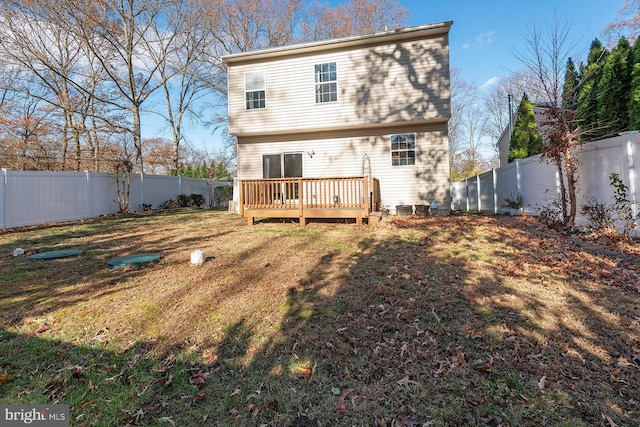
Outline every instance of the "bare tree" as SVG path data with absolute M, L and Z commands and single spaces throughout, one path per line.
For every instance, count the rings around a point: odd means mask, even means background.
M 612 46 L 618 43 L 618 40 L 623 36 L 632 42 L 640 36 L 640 0 L 625 0 L 623 6 L 619 9 L 613 22 L 607 26 L 603 33 L 607 37 L 609 42 Z
M 42 97 L 43 101 L 60 110 L 65 123 L 61 127 L 61 169 L 65 170 L 66 166 L 69 143 L 75 148 L 75 171 L 81 168 L 81 148 L 80 133 L 75 115 L 78 107 L 76 94 L 69 82 L 72 75 L 78 72 L 78 64 L 82 60 L 79 46 L 72 34 L 56 23 L 47 12 L 48 2 L 26 2 L 18 0 L 5 2 L 0 8 L 1 23 L 0 28 L 0 51 L 5 61 L 9 62 L 25 71 L 21 76 L 28 81 L 28 85 L 41 85 L 51 96 Z
M 149 50 L 169 52 L 176 33 L 169 31 L 162 33 L 160 37 L 151 29 L 160 22 L 166 22 L 166 12 L 173 4 L 172 0 L 106 0 L 99 2 L 87 0 L 78 5 L 76 0 L 61 0 L 55 10 L 59 14 L 60 22 L 67 23 L 69 31 L 74 32 L 78 40 L 87 47 L 93 57 L 98 61 L 116 96 L 100 99 L 100 102 L 109 104 L 121 110 L 129 112 L 131 119 L 129 130 L 132 136 L 135 149 L 135 161 L 140 172 L 144 172 L 141 135 L 141 112 L 143 103 L 162 85 L 157 80 L 158 61 L 149 61 Z M 81 91 L 85 89 L 78 86 Z
M 565 70 L 570 51 L 573 47 L 568 41 L 570 25 L 561 25 L 555 18 L 553 23 L 542 28 L 533 26 L 525 38 L 527 51 L 516 56 L 536 78 L 536 86 L 543 99 L 545 106 L 545 119 L 541 127 L 541 136 L 543 140 L 543 157 L 555 164 L 560 177 L 560 193 L 563 220 L 566 227 L 574 226 L 577 207 L 576 203 L 577 161 L 573 154 L 573 149 L 580 144 L 580 128 L 576 122 L 576 112 L 563 104 L 563 85 Z
M 451 178 L 457 180 L 473 175 L 481 170 L 482 150 L 488 142 L 486 138 L 486 117 L 484 109 L 481 105 L 480 91 L 477 83 L 467 81 L 462 77 L 459 69 L 453 68 L 451 72 L 451 117 L 449 121 L 449 157 Z
M 303 40 L 310 41 L 353 36 L 372 33 L 389 29 L 395 29 L 402 26 L 409 12 L 398 3 L 392 0 L 349 0 L 346 4 L 342 4 L 332 8 L 326 3 L 314 1 L 307 6 L 305 17 L 301 25 L 301 35 Z
M 196 103 L 212 90 L 206 83 L 208 74 L 211 70 L 206 61 L 202 60 L 207 54 L 207 48 L 212 39 L 210 29 L 201 23 L 202 10 L 198 2 L 185 2 L 176 4 L 168 14 L 168 21 L 172 23 L 170 27 L 163 27 L 153 26 L 153 30 L 156 34 L 155 38 L 160 38 L 163 32 L 171 31 L 176 33 L 175 42 L 175 47 L 163 45 L 159 47 L 159 51 L 150 50 L 150 57 L 158 63 L 159 80 L 162 84 L 162 88 L 166 105 L 166 113 L 160 113 L 165 119 L 172 135 L 173 141 L 173 150 L 172 167 L 168 170 L 170 174 L 176 175 L 180 162 L 180 148 L 184 138 L 182 128 L 185 116 L 189 115 L 192 120 L 198 120 L 199 116 L 195 108 Z
M 461 70 L 452 66 L 450 73 L 451 109 L 451 117 L 448 124 L 449 148 L 449 160 L 450 170 L 453 170 L 453 166 L 455 157 L 463 149 L 464 143 L 464 134 L 463 130 L 464 116 L 464 112 L 468 107 L 474 103 L 478 93 L 478 89 L 476 85 L 465 80 L 461 75 Z

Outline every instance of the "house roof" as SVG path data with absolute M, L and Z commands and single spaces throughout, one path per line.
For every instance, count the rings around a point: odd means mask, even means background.
M 446 21 L 448 22 L 437 23 L 369 34 L 357 36 L 319 41 L 240 53 L 225 55 L 221 58 L 228 64 L 233 64 L 293 55 L 309 54 L 347 48 L 360 47 L 364 47 L 370 45 L 377 45 L 423 38 L 438 35 L 447 34 L 454 21 Z

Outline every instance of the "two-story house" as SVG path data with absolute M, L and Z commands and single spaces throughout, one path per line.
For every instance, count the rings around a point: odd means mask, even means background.
M 356 217 L 359 221 L 371 210 L 387 207 L 393 212 L 397 205 L 436 205 L 447 213 L 449 209 L 448 120 L 450 116 L 450 80 L 448 35 L 452 22 L 446 22 L 367 35 L 302 44 L 224 56 L 223 60 L 228 64 L 228 108 L 229 132 L 237 138 L 238 177 L 240 184 L 240 211 L 252 221 L 254 217 L 300 217 L 303 223 L 311 217 Z M 355 208 L 365 208 L 362 216 Z

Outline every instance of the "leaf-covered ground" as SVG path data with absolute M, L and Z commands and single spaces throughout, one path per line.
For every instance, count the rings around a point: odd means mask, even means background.
M 252 425 L 279 426 L 566 425 L 636 426 L 640 415 L 640 253 L 638 242 L 562 236 L 540 227 L 533 218 L 471 215 L 398 219 L 392 223 L 359 227 L 352 224 L 312 223 L 305 228 L 292 223 L 264 222 L 248 228 L 242 218 L 222 212 L 198 211 L 103 220 L 8 231 L 0 234 L 0 403 L 70 403 L 73 425 Z M 107 259 L 141 252 L 161 254 L 160 263 L 137 270 L 111 271 L 106 268 Z M 48 261 L 29 260 L 28 254 L 56 249 L 83 249 L 79 257 Z M 201 266 L 189 265 L 190 251 L 204 249 L 208 260 Z M 11 256 L 17 246 L 27 250 L 26 256 Z

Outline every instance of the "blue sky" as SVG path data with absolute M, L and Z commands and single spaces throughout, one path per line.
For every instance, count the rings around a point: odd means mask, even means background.
M 540 27 L 553 23 L 554 13 L 561 25 L 570 24 L 571 30 L 569 41 L 575 47 L 574 60 L 585 59 L 592 40 L 597 37 L 603 40 L 602 31 L 615 17 L 618 10 L 623 5 L 623 0 L 473 0 L 396 0 L 411 13 L 405 25 L 412 26 L 449 21 L 454 21 L 450 33 L 450 51 L 451 65 L 460 69 L 464 79 L 485 87 L 497 79 L 508 76 L 510 71 L 521 69 L 523 64 L 514 57 L 513 50 L 520 51 L 525 48 L 524 35 L 528 34 L 533 25 Z M 187 125 L 185 131 L 190 143 L 211 153 L 219 152 L 222 147 L 220 137 L 212 134 L 212 130 Z M 157 135 L 161 127 L 151 125 L 143 129 L 143 138 Z M 345 3 L 345 0 L 330 0 L 331 5 Z
M 528 0 L 522 1 L 506 0 L 395 0 L 412 13 L 407 22 L 409 26 L 448 21 L 454 21 L 450 33 L 450 56 L 452 66 L 460 69 L 463 77 L 480 85 L 490 84 L 493 79 L 508 76 L 510 71 L 522 68 L 522 64 L 514 57 L 513 50 L 519 51 L 525 48 L 524 35 L 528 34 L 533 25 L 540 28 L 553 23 L 554 13 L 561 25 L 570 24 L 571 32 L 568 42 L 576 45 L 574 58 L 580 59 L 585 58 L 592 40 L 597 37 L 603 40 L 602 30 L 613 21 L 619 8 L 623 5 L 623 0 Z

